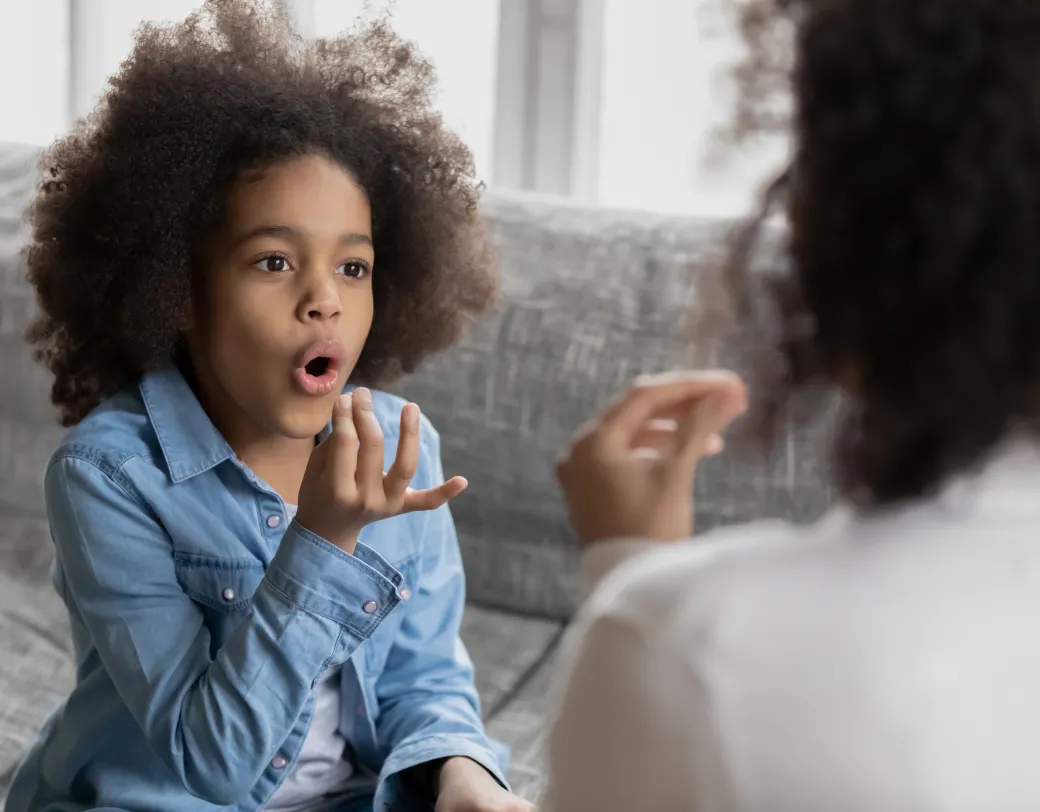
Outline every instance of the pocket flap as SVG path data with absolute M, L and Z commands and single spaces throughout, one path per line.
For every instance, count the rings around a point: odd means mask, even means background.
M 187 594 L 195 601 L 217 609 L 228 611 L 240 611 L 249 607 L 254 593 L 266 573 L 264 565 L 256 559 L 242 558 L 221 558 L 187 554 L 176 554 L 175 563 L 178 581 Z

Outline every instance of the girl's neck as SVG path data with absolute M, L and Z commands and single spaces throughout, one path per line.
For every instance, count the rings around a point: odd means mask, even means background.
M 299 490 L 314 444 L 314 440 L 298 440 L 277 436 L 256 436 L 249 438 L 243 436 L 233 439 L 224 434 L 239 459 L 281 496 L 284 501 L 291 504 L 297 504 Z
M 210 390 L 220 388 L 215 385 L 209 387 L 202 385 L 191 366 L 182 369 L 203 409 L 239 459 L 260 479 L 267 484 L 287 503 L 296 504 L 303 477 L 315 443 L 314 438 L 294 439 L 261 428 L 228 397 L 214 396 Z

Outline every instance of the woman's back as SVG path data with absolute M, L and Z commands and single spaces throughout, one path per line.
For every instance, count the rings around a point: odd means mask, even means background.
M 584 641 L 573 668 L 552 744 L 554 784 L 549 808 L 728 810 L 775 812 L 907 810 L 1015 810 L 1040 808 L 1040 774 L 1034 765 L 1040 742 L 1040 574 L 1040 450 L 1024 442 L 1000 455 L 981 476 L 961 479 L 935 499 L 861 520 L 841 509 L 811 529 L 797 530 L 778 525 L 745 525 L 690 544 L 650 548 L 625 563 L 604 581 L 588 606 L 582 626 Z M 590 572 L 641 548 L 636 543 L 591 547 L 585 554 Z M 624 771 L 603 771 L 614 748 L 623 748 L 628 766 Z
M 667 544 L 690 536 L 692 483 L 698 458 L 722 450 L 720 432 L 748 403 L 741 381 L 718 373 L 646 379 L 583 429 L 559 468 L 573 523 L 592 570 L 625 549 L 607 540 L 629 538 L 666 545 L 629 563 L 594 595 L 572 647 L 552 749 L 551 805 L 555 810 L 745 812 L 1013 812 L 1040 809 L 1040 646 L 1040 105 L 1040 4 L 1015 0 L 738 0 L 747 58 L 736 74 L 741 86 L 738 132 L 778 122 L 777 91 L 790 89 L 791 158 L 729 256 L 729 289 L 772 348 L 749 384 L 762 403 L 758 424 L 766 438 L 783 436 L 821 387 L 843 390 L 830 457 L 837 489 L 846 507 L 809 530 L 738 527 L 702 544 Z M 763 295 L 756 245 L 770 216 L 782 212 L 788 227 Z

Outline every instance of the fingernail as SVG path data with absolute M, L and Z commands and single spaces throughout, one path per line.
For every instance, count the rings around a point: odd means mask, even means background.
M 405 427 L 410 431 L 414 431 L 418 430 L 419 424 L 419 409 L 417 405 L 413 403 L 409 403 L 404 408 Z
M 372 408 L 372 399 L 370 391 L 366 388 L 362 387 L 355 390 L 354 395 L 360 407 L 367 410 Z
M 347 393 L 340 396 L 339 400 L 339 404 L 343 409 L 348 410 L 351 408 L 352 402 L 351 394 Z

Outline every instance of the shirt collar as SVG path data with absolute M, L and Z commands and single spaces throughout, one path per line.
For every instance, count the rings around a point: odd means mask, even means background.
M 170 366 L 159 371 L 146 373 L 141 379 L 140 390 L 145 408 L 160 445 L 172 480 L 178 483 L 210 470 L 221 463 L 234 458 L 234 452 L 216 427 L 212 424 L 185 378 L 176 367 Z

